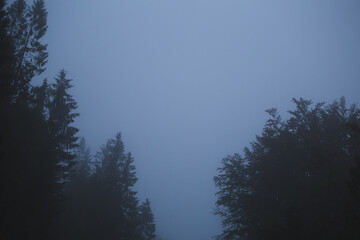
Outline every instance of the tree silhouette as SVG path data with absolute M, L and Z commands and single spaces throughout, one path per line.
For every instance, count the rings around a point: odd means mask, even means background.
M 346 107 L 345 98 L 328 105 L 320 103 L 313 106 L 311 101 L 302 99 L 292 99 L 296 106 L 295 110 L 289 112 L 291 117 L 286 121 L 282 121 L 275 108 L 268 110 L 270 118 L 265 125 L 262 135 L 256 137 L 256 141 L 251 143 L 251 148 L 245 148 L 243 157 L 237 154 L 224 158 L 219 173 L 214 179 L 216 185 L 219 189 L 216 213 L 223 217 L 224 232 L 218 238 L 223 239 L 357 239 L 360 235 L 354 220 L 359 216 L 358 202 L 351 196 L 351 192 L 348 186 L 351 178 L 351 172 L 356 172 L 354 165 L 354 154 L 357 150 L 354 135 L 346 125 L 349 121 L 359 123 L 360 117 L 360 110 L 355 106 Z M 356 186 L 356 179 L 351 182 Z
M 8 14 L 10 22 L 9 25 L 9 35 L 13 40 L 15 48 L 15 67 L 16 75 L 13 84 L 16 92 L 15 97 L 16 101 L 27 101 L 30 87 L 29 84 L 33 77 L 40 74 L 45 71 L 45 66 L 47 62 L 48 54 L 46 50 L 48 45 L 42 43 L 41 40 L 45 34 L 47 29 L 47 13 L 44 1 L 42 0 L 35 0 L 32 6 L 28 6 L 25 0 L 15 0 L 8 9 Z
M 154 222 L 154 217 L 150 206 L 150 202 L 147 198 L 146 201 L 141 204 L 140 207 L 139 211 L 140 209 L 141 226 L 144 240 L 151 240 L 155 238 L 156 237 L 155 233 L 156 229 Z

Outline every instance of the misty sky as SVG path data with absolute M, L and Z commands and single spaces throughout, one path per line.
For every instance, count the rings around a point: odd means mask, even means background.
M 149 198 L 154 212 L 158 233 L 167 240 L 208 240 L 221 231 L 220 220 L 212 214 L 215 204 L 215 189 L 212 179 L 224 156 L 241 151 L 261 131 L 267 117 L 264 110 L 275 106 L 284 114 L 293 107 L 291 98 L 303 97 L 311 100 L 332 102 L 342 96 L 346 97 L 349 103 L 360 103 L 360 1 L 303 0 L 299 1 L 205 0 L 47 0 L 49 29 L 46 36 L 49 52 L 48 70 L 43 76 L 52 79 L 63 68 L 67 71 L 74 84 L 73 94 L 79 105 L 78 111 L 80 115 L 76 123 L 94 153 L 110 138 L 120 130 L 127 150 L 134 155 L 139 180 L 137 184 L 140 199 Z

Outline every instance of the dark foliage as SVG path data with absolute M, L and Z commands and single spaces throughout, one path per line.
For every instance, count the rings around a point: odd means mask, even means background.
M 1 48 L 0 55 L 0 103 L 2 106 L 7 105 L 10 99 L 13 94 L 13 81 L 15 74 L 15 70 L 14 45 L 8 33 L 9 29 L 9 19 L 7 13 L 5 9 L 5 1 L 1 0 L 0 3 L 0 50 Z M 1 115 L 5 114 L 1 111 Z
M 355 105 L 347 107 L 344 98 L 340 100 L 328 105 L 321 103 L 313 106 L 311 101 L 301 99 L 293 100 L 296 106 L 295 111 L 289 111 L 291 117 L 286 121 L 282 121 L 275 108 L 268 110 L 270 118 L 265 125 L 262 135 L 256 137 L 256 141 L 251 143 L 251 148 L 245 148 L 243 157 L 237 154 L 224 158 L 218 175 L 214 179 L 216 185 L 219 189 L 216 214 L 222 216 L 224 229 L 220 239 L 360 239 L 359 223 L 360 211 L 359 191 L 360 187 L 359 154 L 359 133 L 347 126 L 359 126 L 360 120 L 360 111 Z
M 120 134 L 117 134 L 115 138 L 110 140 L 101 149 L 97 155 L 95 163 L 92 161 L 83 139 L 78 149 L 74 174 L 67 185 L 66 192 L 70 199 L 65 202 L 65 210 L 60 216 L 57 226 L 57 239 L 119 239 L 150 240 L 155 238 L 155 226 L 153 217 L 150 206 L 150 202 L 147 200 L 139 206 L 137 197 L 133 187 L 136 181 L 135 170 L 131 154 L 125 153 L 123 144 Z M 91 172 L 91 164 L 96 164 L 96 168 Z
M 48 45 L 42 43 L 41 40 L 45 34 L 47 29 L 47 13 L 44 1 L 42 0 L 35 0 L 31 6 L 28 6 L 25 0 L 17 0 L 12 3 L 8 9 L 8 16 L 9 22 L 8 35 L 12 38 L 14 45 L 15 63 L 14 65 L 16 74 L 13 82 L 13 86 L 15 93 L 14 100 L 19 102 L 26 101 L 29 96 L 30 82 L 33 78 L 33 77 L 38 75 L 45 71 L 45 66 L 47 62 L 48 54 L 46 50 Z
M 154 238 L 155 227 L 148 199 L 140 207 L 133 187 L 137 180 L 131 154 L 124 152 L 124 145 L 119 134 L 102 148 L 97 157 L 98 165 L 91 161 L 91 156 L 83 138 L 80 142 L 80 146 L 76 145 L 78 128 L 71 126 L 78 115 L 75 111 L 78 105 L 69 92 L 72 86 L 65 71 L 61 70 L 54 83 L 50 85 L 45 78 L 41 86 L 31 86 L 31 79 L 44 72 L 48 54 L 46 50 L 47 45 L 40 42 L 47 29 L 47 12 L 43 0 L 35 0 L 30 7 L 25 0 L 16 0 L 6 9 L 4 0 L 0 0 L 0 108 L 0 238 L 5 240 L 30 239 L 116 239 L 150 240 Z
M 150 206 L 150 202 L 147 198 L 146 201 L 141 204 L 140 207 L 140 214 L 141 224 L 140 222 L 141 230 L 143 235 L 143 239 L 146 240 L 151 240 L 155 238 L 156 237 L 155 232 L 156 228 L 155 230 L 154 217 Z
M 63 194 L 63 184 L 70 169 L 73 156 L 72 150 L 75 146 L 77 128 L 70 126 L 76 116 L 73 112 L 77 106 L 68 93 L 70 86 L 58 80 L 56 84 L 49 86 L 45 80 L 41 87 L 35 87 L 30 84 L 31 79 L 45 70 L 46 56 L 46 46 L 40 42 L 46 31 L 46 10 L 43 0 L 34 0 L 33 5 L 28 6 L 25 1 L 16 0 L 6 10 L 4 1 L 0 1 L 0 32 L 1 36 L 0 45 L 1 108 L 0 123 L 0 223 L 0 239 L 51 239 L 51 228 L 53 220 L 59 210 L 59 204 Z

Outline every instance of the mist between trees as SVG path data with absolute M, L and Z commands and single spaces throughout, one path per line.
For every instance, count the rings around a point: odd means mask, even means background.
M 0 204 L 1 220 L 0 235 L 2 239 L 140 239 L 149 240 L 155 238 L 155 224 L 149 200 L 140 203 L 133 188 L 137 180 L 132 155 L 126 152 L 119 133 L 105 144 L 93 160 L 83 138 L 78 145 L 77 128 L 71 126 L 78 114 L 76 113 L 77 103 L 68 91 L 72 86 L 65 70 L 61 70 L 53 83 L 44 80 L 42 86 L 31 86 L 31 80 L 42 73 L 45 69 L 48 54 L 46 45 L 41 40 L 47 29 L 47 13 L 44 1 L 36 0 L 29 6 L 24 0 L 19 0 L 6 7 L 4 1 L 0 1 L 1 51 L 1 170 L 1 200 Z
M 48 56 L 47 44 L 42 41 L 47 29 L 47 11 L 43 0 L 35 0 L 30 6 L 23 0 L 16 0 L 10 6 L 0 0 L 0 103 L 1 107 L 0 124 L 0 195 L 0 239 L 99 239 L 147 240 L 158 239 L 150 201 L 140 202 L 134 189 L 137 180 L 134 161 L 132 154 L 126 151 L 120 133 L 116 134 L 104 144 L 96 154 L 92 155 L 83 138 L 76 136 L 79 130 L 72 125 L 77 117 L 77 102 L 69 92 L 72 87 L 71 80 L 64 69 L 51 81 L 45 79 L 41 85 L 35 86 L 30 82 L 45 71 Z M 222 216 L 223 233 L 217 239 L 360 239 L 360 109 L 354 105 L 348 105 L 344 97 L 330 104 L 320 103 L 316 104 L 304 99 L 293 99 L 295 110 L 289 111 L 290 117 L 284 121 L 274 108 L 267 110 L 270 116 L 261 134 L 242 153 L 225 157 L 214 181 L 218 189 L 215 214 Z

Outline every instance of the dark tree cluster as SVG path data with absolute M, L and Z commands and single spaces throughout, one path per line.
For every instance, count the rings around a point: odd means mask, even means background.
M 217 194 L 217 207 L 215 213 L 223 217 L 223 233 L 217 238 L 222 239 L 354 239 L 360 239 L 360 168 L 359 153 L 360 147 L 359 136 L 360 110 L 354 105 L 348 107 L 344 98 L 327 105 L 323 103 L 313 105 L 311 101 L 300 99 L 292 99 L 296 106 L 295 110 L 289 112 L 290 116 L 288 120 L 283 121 L 275 109 L 266 110 L 271 115 L 264 128 L 262 134 L 253 141 L 250 148 L 245 148 L 242 156 L 238 154 L 224 158 L 214 181 L 219 190 Z
M 16 0 L 8 7 L 4 0 L 0 0 L 0 179 L 0 238 L 5 240 L 30 239 L 117 239 L 151 240 L 155 237 L 155 227 L 149 201 L 140 204 L 133 189 L 136 179 L 132 155 L 124 152 L 124 146 L 119 134 L 102 148 L 96 158 L 96 163 L 91 162 L 91 155 L 83 139 L 78 146 L 77 128 L 72 125 L 77 115 L 76 111 L 77 103 L 69 92 L 72 86 L 65 70 L 61 71 L 51 84 L 45 79 L 40 86 L 33 86 L 31 81 L 45 71 L 48 56 L 47 45 L 41 41 L 47 30 L 47 11 L 43 0 L 34 0 L 30 6 L 25 0 Z
M 6 9 L 5 1 L 0 1 L 0 30 L 1 34 L 0 49 L 1 105 L 0 124 L 0 177 L 0 209 L 1 215 L 0 234 L 3 239 L 22 239 L 29 238 L 48 239 L 51 234 L 50 226 L 57 210 L 57 204 L 61 200 L 63 185 L 72 165 L 74 155 L 72 150 L 75 146 L 77 129 L 71 126 L 77 114 L 72 111 L 76 109 L 76 103 L 67 92 L 71 86 L 64 71 L 61 71 L 55 83 L 48 85 L 46 79 L 41 87 L 31 86 L 30 82 L 32 78 L 43 72 L 47 57 L 46 45 L 42 43 L 41 39 L 47 30 L 46 22 L 47 12 L 43 1 L 37 0 L 29 7 L 25 1 L 18 0 Z
M 149 200 L 147 200 L 140 205 L 133 187 L 137 180 L 133 163 L 133 159 L 130 153 L 125 153 L 124 146 L 119 132 L 114 139 L 111 139 L 102 147 L 93 160 L 83 138 L 81 140 L 77 152 L 76 163 L 73 174 L 70 178 L 65 188 L 65 194 L 71 198 L 63 204 L 65 211 L 61 213 L 58 219 L 57 225 L 56 235 L 58 239 L 121 239 L 150 240 L 155 238 L 155 228 L 154 219 Z

